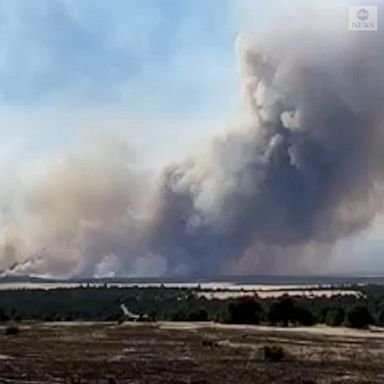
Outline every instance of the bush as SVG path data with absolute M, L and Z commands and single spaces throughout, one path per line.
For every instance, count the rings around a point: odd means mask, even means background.
M 16 326 L 9 326 L 5 328 L 5 334 L 8 335 L 18 335 L 19 333 L 19 328 Z
M 214 348 L 218 346 L 218 345 L 217 341 L 213 340 L 214 339 L 204 338 L 201 342 L 201 344 L 203 347 Z
M 381 326 L 383 326 L 384 324 L 384 302 L 383 302 L 380 310 L 378 311 L 376 321 L 376 325 Z
M 289 326 L 288 325 L 292 318 L 292 314 L 294 309 L 294 303 L 292 299 L 288 297 L 284 297 L 278 301 L 273 303 L 270 308 L 268 315 L 268 319 L 272 324 L 276 324 L 285 326 Z
M 189 313 L 188 318 L 189 321 L 200 321 L 205 322 L 203 321 L 208 321 L 208 314 L 206 310 L 204 309 L 199 309 Z
M 262 317 L 263 311 L 261 305 L 256 301 L 252 298 L 244 298 L 231 303 L 230 303 L 228 307 L 228 322 L 236 324 L 259 324 Z
M 0 322 L 5 322 L 9 320 L 9 316 L 1 309 L 0 310 Z
M 278 362 L 285 358 L 286 353 L 283 347 L 275 345 L 265 345 L 263 349 L 264 355 L 264 359 L 268 361 L 274 362 Z
M 172 314 L 171 312 L 170 319 L 172 321 L 184 321 L 188 320 L 187 317 L 186 312 L 181 309 L 177 310 L 175 310 Z
M 325 324 L 329 326 L 339 326 L 344 322 L 345 314 L 344 310 L 341 308 L 334 308 L 328 310 L 325 317 Z
M 276 325 L 288 326 L 289 325 L 299 325 L 310 326 L 315 323 L 315 318 L 311 311 L 305 307 L 303 303 L 298 303 L 290 297 L 284 297 L 279 300 L 273 303 L 270 308 L 268 315 L 268 319 L 271 324 Z
M 294 323 L 305 326 L 310 326 L 314 324 L 315 322 L 314 317 L 310 311 L 302 307 L 296 306 L 298 307 L 294 307 L 294 309 L 292 313 L 292 316 L 291 321 Z
M 350 310 L 347 315 L 348 323 L 348 325 L 354 328 L 359 328 L 363 329 L 368 327 L 368 325 L 373 324 L 374 320 L 367 308 L 366 306 L 357 305 Z

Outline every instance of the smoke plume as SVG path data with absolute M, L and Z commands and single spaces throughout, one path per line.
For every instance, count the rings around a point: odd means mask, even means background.
M 2 267 L 21 273 L 47 273 L 55 275 L 204 275 L 220 273 L 287 272 L 319 264 L 334 243 L 367 227 L 382 207 L 384 172 L 384 80 L 383 76 L 384 40 L 381 33 L 351 33 L 344 30 L 345 19 L 338 19 L 340 27 L 324 32 L 325 20 L 319 26 L 289 25 L 254 36 L 238 37 L 237 46 L 245 105 L 238 126 L 209 142 L 203 151 L 182 163 L 168 166 L 161 174 L 155 188 L 149 181 L 148 175 L 135 168 L 123 150 L 96 151 L 67 154 L 47 167 L 43 173 L 16 185 L 18 190 L 2 200 L 8 203 L 3 209 Z

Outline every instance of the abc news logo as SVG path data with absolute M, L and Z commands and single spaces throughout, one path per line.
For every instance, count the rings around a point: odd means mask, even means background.
M 349 31 L 378 31 L 378 17 L 377 6 L 349 6 Z

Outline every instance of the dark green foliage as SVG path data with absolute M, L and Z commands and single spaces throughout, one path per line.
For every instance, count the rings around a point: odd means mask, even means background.
M 187 316 L 183 309 L 179 309 L 170 314 L 170 320 L 173 321 L 187 321 Z
M 5 334 L 9 336 L 14 336 L 19 334 L 19 328 L 16 326 L 9 326 L 5 328 Z
M 206 310 L 201 308 L 193 309 L 192 310 L 188 312 L 185 310 L 181 308 L 180 308 L 171 312 L 169 316 L 169 320 L 174 321 L 208 321 L 208 314 Z
M 274 345 L 265 345 L 263 349 L 264 359 L 268 361 L 274 362 L 278 362 L 284 359 L 286 355 L 286 353 L 283 347 L 282 346 Z
M 5 322 L 9 320 L 9 316 L 1 309 L 0 310 L 0 322 Z
M 313 314 L 307 309 L 303 307 L 297 306 L 295 306 L 293 310 L 292 318 L 292 322 L 295 324 L 306 326 L 310 326 L 314 324 L 315 320 Z
M 193 310 L 190 314 L 189 312 L 188 319 L 190 321 L 200 321 L 205 322 L 203 321 L 208 321 L 208 315 L 207 310 L 199 308 L 201 309 Z
M 325 319 L 325 323 L 329 326 L 339 326 L 343 324 L 345 316 L 345 312 L 344 309 L 340 308 L 331 308 L 326 312 Z
M 283 297 L 282 299 L 273 303 L 270 309 L 268 314 L 268 318 L 269 322 L 275 325 L 280 325 L 287 326 L 291 320 L 293 315 L 294 307 L 294 302 L 291 298 L 287 297 Z
M 380 305 L 376 313 L 376 319 L 375 324 L 380 325 L 384 325 L 384 300 Z
M 48 321 L 111 321 L 118 322 L 124 319 L 120 306 L 122 302 L 134 313 L 141 315 L 141 319 L 183 321 L 213 321 L 231 323 L 256 324 L 263 323 L 285 326 L 310 325 L 316 323 L 325 323 L 335 326 L 348 323 L 352 326 L 364 327 L 368 324 L 384 325 L 384 286 L 353 287 L 362 290 L 364 295 L 360 297 L 348 296 L 320 297 L 311 298 L 299 297 L 292 298 L 287 296 L 280 299 L 271 299 L 249 298 L 220 300 L 216 299 L 208 300 L 199 296 L 195 290 L 187 288 L 147 287 L 148 288 L 134 287 L 121 288 L 104 286 L 95 288 L 83 286 L 75 289 L 60 288 L 51 290 L 25 290 L 0 291 L 0 322 L 41 320 Z M 361 321 L 362 314 L 350 311 L 357 306 L 365 306 L 365 321 Z M 202 288 L 198 293 L 203 292 Z
M 347 313 L 347 315 L 348 325 L 354 328 L 367 328 L 369 324 L 370 325 L 374 323 L 374 320 L 367 307 L 362 305 L 358 305 L 354 307 Z
M 228 322 L 238 324 L 259 324 L 262 318 L 263 310 L 259 302 L 251 298 L 244 298 L 233 302 L 229 304 L 228 309 Z
M 309 326 L 314 324 L 315 320 L 314 316 L 309 309 L 305 308 L 302 304 L 298 304 L 293 298 L 287 297 L 283 297 L 283 298 L 275 302 L 271 305 L 270 310 L 268 314 L 268 319 L 271 324 L 277 325 L 288 326 L 289 324 L 294 325 L 300 325 Z

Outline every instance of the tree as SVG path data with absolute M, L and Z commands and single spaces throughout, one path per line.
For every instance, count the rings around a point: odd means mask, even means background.
M 315 324 L 315 319 L 311 311 L 305 307 L 301 304 L 298 304 L 291 298 L 287 296 L 272 304 L 268 316 L 268 320 L 273 324 L 277 324 L 285 326 L 288 326 L 289 324 L 309 326 Z
M 187 317 L 185 311 L 181 309 L 178 309 L 171 313 L 170 318 L 171 321 L 186 321 L 187 319 Z
M 315 322 L 313 314 L 307 309 L 303 307 L 299 306 L 295 306 L 293 309 L 292 314 L 291 321 L 300 325 L 309 326 L 313 325 Z
M 374 320 L 366 306 L 358 305 L 356 306 L 355 306 L 348 312 L 347 317 L 348 323 L 351 327 L 356 328 L 367 328 L 369 324 L 373 324 Z
M 326 312 L 325 319 L 325 323 L 330 326 L 340 326 L 344 321 L 345 315 L 345 311 L 341 308 L 331 308 Z
M 238 324 L 258 324 L 262 318 L 263 310 L 260 304 L 255 299 L 251 298 L 243 298 L 229 304 L 228 309 L 228 313 L 229 317 L 228 322 Z
M 198 309 L 189 313 L 188 318 L 188 320 L 193 321 L 208 321 L 208 314 L 206 310 L 204 309 Z
M 380 309 L 378 310 L 376 323 L 378 324 L 376 325 L 383 326 L 384 324 L 384 301 L 381 305 Z
M 280 324 L 288 327 L 289 322 L 292 321 L 292 315 L 295 308 L 294 303 L 292 299 L 288 297 L 284 297 L 278 301 L 273 303 L 270 308 L 268 315 L 268 320 L 273 324 Z
M 9 320 L 9 316 L 0 308 L 0 322 L 5 322 Z

